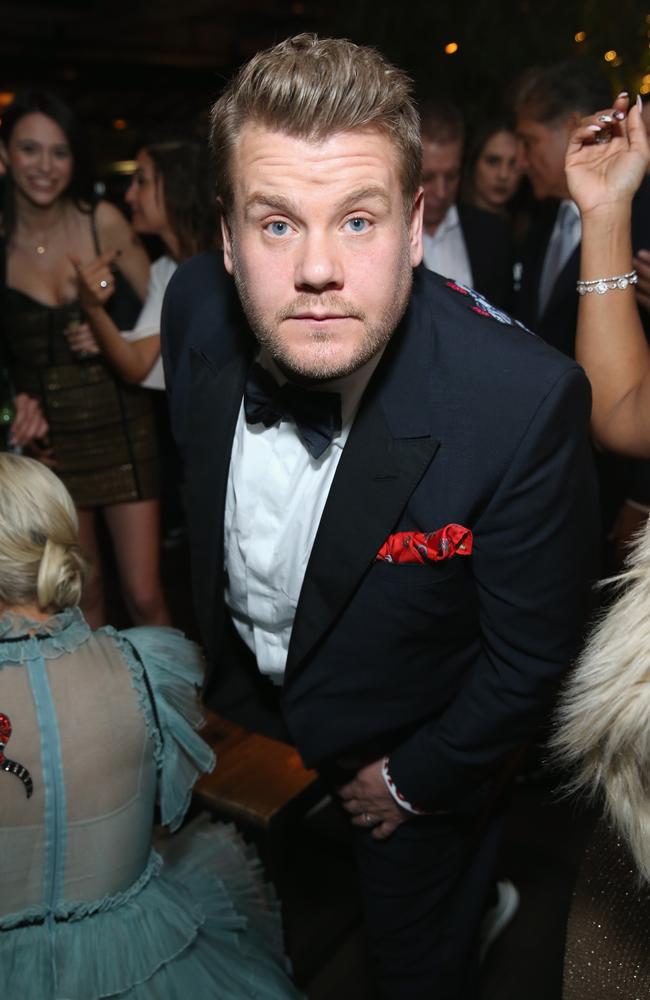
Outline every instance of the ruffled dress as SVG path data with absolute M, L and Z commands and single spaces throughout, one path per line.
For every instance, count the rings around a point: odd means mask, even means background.
M 154 803 L 157 797 L 163 823 L 174 831 L 183 822 L 196 778 L 215 764 L 213 754 L 195 731 L 201 720 L 196 694 L 203 668 L 197 648 L 172 629 L 91 630 L 76 608 L 38 625 L 6 616 L 0 620 L 0 995 L 3 1000 L 92 1000 L 116 996 L 136 1000 L 233 1000 L 257 998 L 284 1000 L 301 997 L 290 980 L 283 952 L 279 905 L 260 877 L 259 862 L 233 828 L 201 818 L 152 844 Z

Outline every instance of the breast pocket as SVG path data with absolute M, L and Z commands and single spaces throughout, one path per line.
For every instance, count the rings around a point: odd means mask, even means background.
M 474 588 L 470 559 L 456 557 L 436 563 L 414 564 L 397 564 L 378 560 L 371 569 L 369 583 L 375 594 L 378 608 L 383 608 L 390 617 L 406 617 L 414 622 L 421 619 L 423 624 L 444 620 L 449 624 L 452 618 L 465 615 L 474 599 Z

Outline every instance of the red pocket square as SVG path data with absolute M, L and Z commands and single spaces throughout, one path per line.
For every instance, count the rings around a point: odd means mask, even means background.
M 473 536 L 471 530 L 459 524 L 449 524 L 434 532 L 399 532 L 391 535 L 381 547 L 376 557 L 377 560 L 399 563 L 418 563 L 423 564 L 430 561 L 438 561 L 450 558 L 455 555 L 466 556 L 471 554 L 473 546 Z

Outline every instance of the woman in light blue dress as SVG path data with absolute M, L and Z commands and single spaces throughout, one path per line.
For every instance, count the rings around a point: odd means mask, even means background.
M 200 819 L 152 848 L 154 807 L 157 799 L 163 823 L 172 831 L 181 826 L 196 778 L 214 766 L 214 755 L 194 730 L 202 723 L 196 696 L 203 668 L 198 648 L 168 628 L 90 629 L 77 606 L 84 574 L 73 503 L 59 480 L 39 462 L 0 453 L 0 996 L 5 1000 L 93 1000 L 110 996 L 141 1000 L 198 1000 L 256 998 L 287 1000 L 299 997 L 288 976 L 277 903 L 258 875 L 258 862 L 232 828 Z

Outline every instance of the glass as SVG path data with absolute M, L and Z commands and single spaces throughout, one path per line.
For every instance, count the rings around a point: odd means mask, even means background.
M 81 308 L 73 304 L 68 310 L 68 320 L 64 332 L 69 342 L 68 334 L 74 332 L 77 327 L 86 322 L 85 316 Z M 75 360 L 82 361 L 97 361 L 97 355 L 95 351 L 83 349 L 73 350 L 71 347 L 71 352 Z

